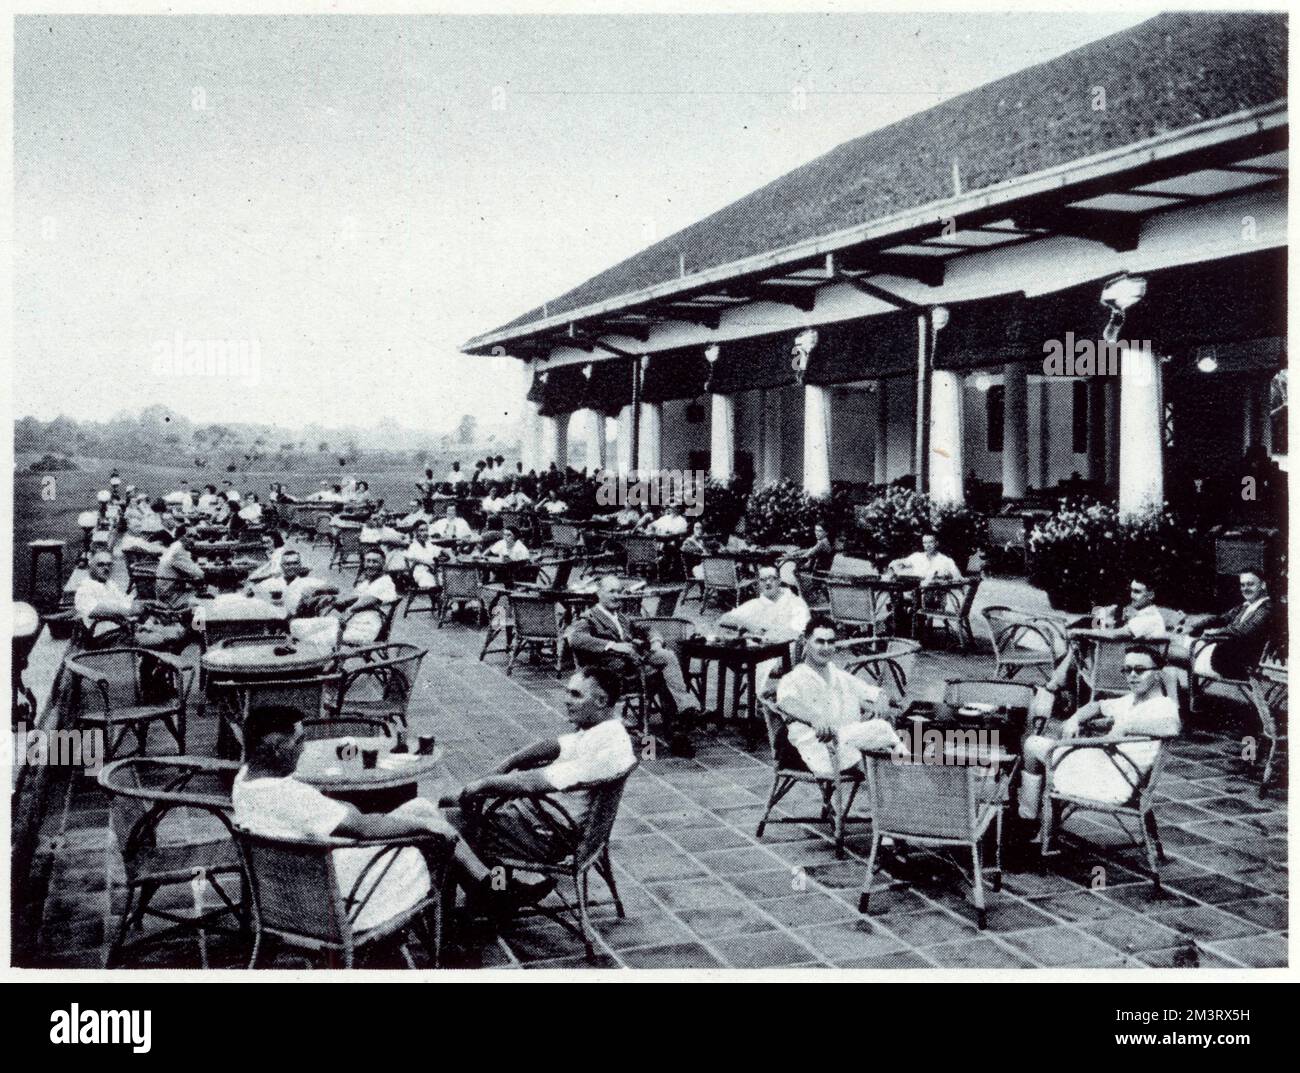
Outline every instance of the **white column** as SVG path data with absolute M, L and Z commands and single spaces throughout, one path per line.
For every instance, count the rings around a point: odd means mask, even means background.
M 735 414 L 734 397 L 723 394 L 714 394 L 710 397 L 712 401 L 710 435 L 710 473 L 714 479 L 723 482 L 730 480 L 733 475 L 735 444 Z
M 1120 399 L 1119 485 L 1118 504 L 1121 514 L 1133 514 L 1163 502 L 1162 401 L 1159 361 L 1152 350 L 1131 348 L 1124 351 L 1121 357 L 1122 389 Z
M 804 489 L 811 496 L 823 497 L 830 495 L 831 409 L 831 396 L 829 390 L 819 385 L 804 385 L 803 476 Z
M 606 436 L 605 415 L 597 410 L 587 410 L 588 425 L 586 435 L 587 450 L 586 455 L 587 459 L 586 466 L 589 473 L 598 468 L 602 470 L 606 468 L 607 460 L 607 443 Z
M 542 419 L 538 412 L 536 404 L 526 401 L 523 404 L 520 456 L 524 472 L 539 469 L 540 444 Z
M 539 473 L 543 472 L 549 468 L 552 462 L 557 462 L 555 450 L 557 438 L 556 418 L 542 415 L 539 419 L 539 444 L 536 468 Z
M 1027 494 L 1028 437 L 1028 395 L 1027 364 L 1018 362 L 1004 364 L 1002 459 L 1002 498 L 1021 499 Z
M 554 441 L 552 450 L 554 460 L 558 469 L 563 471 L 568 463 L 568 456 L 567 449 L 570 414 L 566 413 L 556 416 L 553 420 L 553 430 Z
M 937 502 L 959 504 L 964 503 L 964 405 L 962 376 L 949 370 L 934 370 L 931 375 L 930 409 L 931 421 L 929 441 L 930 495 Z
M 617 472 L 625 475 L 630 473 L 634 467 L 631 457 L 632 419 L 632 408 L 629 404 L 621 409 L 618 419 Z
M 873 479 L 876 484 L 885 484 L 888 480 L 888 380 L 882 379 L 877 381 L 874 395 L 876 402 L 876 419 L 874 425 L 873 460 L 874 470 Z
M 662 403 L 642 403 L 639 450 L 640 458 L 638 467 L 640 471 L 650 473 L 658 471 L 661 467 L 661 441 Z
M 762 411 L 762 484 L 774 483 L 780 479 L 782 470 L 782 420 L 781 399 L 780 390 L 765 390 L 760 392 L 760 404 Z

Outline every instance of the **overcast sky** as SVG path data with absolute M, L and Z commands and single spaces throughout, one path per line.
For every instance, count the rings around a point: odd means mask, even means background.
M 458 356 L 458 344 L 550 298 L 838 144 L 968 89 L 1136 23 L 1143 15 L 1048 14 L 539 17 L 24 17 L 15 32 L 15 413 L 98 419 L 161 402 L 196 420 L 373 425 L 382 417 L 441 432 L 467 411 L 492 422 L 516 415 L 523 383 L 516 361 Z M 181 346 L 208 340 L 244 340 L 260 359 L 242 378 L 200 379 L 164 373 L 179 336 Z M 796 85 L 808 91 L 805 110 L 790 107 Z

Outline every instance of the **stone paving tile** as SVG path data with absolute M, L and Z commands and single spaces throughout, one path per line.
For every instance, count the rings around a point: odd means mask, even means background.
M 977 938 L 922 948 L 919 952 L 939 967 L 958 969 L 1003 968 L 1035 968 L 1035 963 L 1022 953 L 988 938 Z
M 1259 798 L 1258 773 L 1239 758 L 1241 718 L 1229 707 L 1221 735 L 1194 728 L 1172 746 L 1156 811 L 1169 860 L 1160 867 L 1167 891 L 1157 899 L 1142 856 L 1109 819 L 1093 814 L 1072 818 L 1054 844 L 1059 853 L 1043 862 L 1025 827 L 1008 821 L 1002 892 L 987 890 L 988 930 L 979 932 L 968 883 L 932 853 L 883 854 L 867 917 L 856 912 L 870 844 L 869 827 L 850 825 L 843 860 L 837 860 L 826 823 L 774 823 L 754 837 L 772 783 L 766 742 L 748 741 L 735 724 L 700 735 L 695 759 L 672 758 L 659 747 L 629 781 L 611 849 L 628 918 L 618 920 L 602 883 L 593 883 L 596 967 L 665 968 L 839 966 L 869 969 L 1154 965 L 1272 966 L 1285 960 L 1287 868 L 1285 787 Z M 412 705 L 411 727 L 434 730 L 448 751 L 445 774 L 420 783 L 421 794 L 437 795 L 491 770 L 503 756 L 544 735 L 563 732 L 562 686 L 545 667 L 525 667 L 508 680 L 500 657 L 477 658 L 481 635 L 459 623 L 438 631 L 426 616 L 398 620 L 395 636 L 429 647 Z M 98 966 L 124 900 L 124 871 L 109 829 L 109 798 L 91 779 L 77 778 L 63 786 L 42 829 L 40 865 L 49 871 L 39 958 L 47 966 Z M 568 969 L 586 966 L 580 941 L 552 921 L 532 917 L 511 922 L 500 935 L 456 917 L 447 927 L 446 964 L 467 967 Z M 912 679 L 913 696 L 937 698 L 947 677 L 988 677 L 987 655 L 922 652 Z M 141 953 L 141 966 L 197 966 L 197 941 L 188 937 Z M 816 796 L 798 789 L 771 818 L 817 814 Z M 210 748 L 215 719 L 191 717 L 191 748 Z M 243 964 L 248 951 L 212 942 L 212 963 Z M 190 905 L 187 888 L 166 892 L 162 903 Z M 300 966 L 302 957 L 286 952 L 277 963 Z M 866 817 L 865 801 L 857 802 L 853 815 Z
M 1244 966 L 1255 968 L 1279 968 L 1288 966 L 1288 950 L 1285 936 L 1278 933 L 1255 936 L 1250 936 L 1219 941 L 1211 945 L 1216 953 L 1224 955 Z

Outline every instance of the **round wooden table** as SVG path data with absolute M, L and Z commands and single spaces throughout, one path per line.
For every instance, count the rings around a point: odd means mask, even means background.
M 386 812 L 417 796 L 417 782 L 438 768 L 445 753 L 438 745 L 430 754 L 405 753 L 397 754 L 391 752 L 396 740 L 388 737 L 324 738 L 306 743 L 295 773 L 297 778 L 314 786 L 329 797 L 352 804 L 363 812 Z M 368 769 L 363 766 L 362 750 L 377 749 L 380 757 L 375 768 Z M 356 745 L 347 758 L 339 758 L 338 751 L 344 745 Z

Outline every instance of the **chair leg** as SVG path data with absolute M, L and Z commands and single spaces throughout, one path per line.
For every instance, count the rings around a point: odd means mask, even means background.
M 1157 859 L 1162 863 L 1168 861 L 1161 841 L 1155 816 L 1153 812 L 1149 811 L 1145 815 L 1145 822 L 1150 836 L 1154 843 Z
M 618 893 L 611 862 L 609 856 L 608 844 L 606 844 L 602 851 L 598 864 L 599 873 L 609 889 L 616 909 L 617 916 L 621 918 L 625 916 L 624 906 Z
M 872 843 L 867 863 L 863 886 L 859 898 L 858 909 L 859 913 L 866 914 L 869 908 L 869 900 L 873 882 L 873 878 L 880 847 L 881 837 L 877 828 L 873 823 Z
M 832 785 L 832 793 L 831 798 L 835 855 L 837 859 L 843 859 L 845 855 L 844 847 L 847 809 L 844 802 L 842 781 L 837 777 Z
M 1003 809 L 999 808 L 995 817 L 995 867 L 992 879 L 992 889 L 996 892 L 1000 892 L 1002 885 L 1002 845 L 1003 823 Z
M 980 930 L 985 930 L 987 923 L 987 912 L 983 888 L 982 859 L 979 840 L 975 840 L 971 845 L 973 868 L 973 891 L 977 912 L 978 926 Z
M 121 919 L 116 938 L 106 955 L 104 969 L 115 968 L 125 944 L 128 931 L 133 914 L 133 904 L 136 892 L 136 888 L 128 883 L 127 890 L 127 900 L 122 912 Z
M 1045 786 L 1041 795 L 1040 812 L 1041 817 L 1040 836 L 1040 855 L 1045 858 L 1050 852 L 1050 844 L 1055 813 L 1054 807 Z
M 595 949 L 590 937 L 590 929 L 588 915 L 588 873 L 584 871 L 580 878 L 575 879 L 578 903 L 581 932 L 587 961 L 595 961 Z

